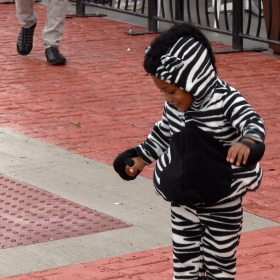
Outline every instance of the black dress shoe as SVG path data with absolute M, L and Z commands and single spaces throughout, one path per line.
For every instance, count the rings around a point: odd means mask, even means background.
M 59 51 L 57 47 L 53 46 L 51 47 L 50 47 L 45 50 L 45 54 L 48 62 L 52 65 L 62 65 L 66 64 L 66 59 Z
M 17 45 L 17 50 L 19 54 L 23 55 L 27 55 L 31 52 L 33 45 L 33 36 L 36 25 L 36 22 L 34 25 L 29 28 L 24 28 L 22 27 L 18 38 Z

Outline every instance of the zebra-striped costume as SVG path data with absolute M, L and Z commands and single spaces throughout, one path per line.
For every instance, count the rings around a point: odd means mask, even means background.
M 154 184 L 156 192 L 171 203 L 174 255 L 174 279 L 201 279 L 205 270 L 209 279 L 235 279 L 235 256 L 242 224 L 242 212 L 241 197 L 249 190 L 255 190 L 259 187 L 262 176 L 262 171 L 258 162 L 249 166 L 238 167 L 231 164 L 232 176 L 229 191 L 225 196 L 219 197 L 217 201 L 214 196 L 210 203 L 202 199 L 195 203 L 189 202 L 186 194 L 186 203 L 174 200 L 172 195 L 178 192 L 178 186 L 172 182 L 177 182 L 174 176 L 178 176 L 178 170 L 168 169 L 172 164 L 176 164 L 172 150 L 172 139 L 185 132 L 186 139 L 194 137 L 184 129 L 191 123 L 216 139 L 226 148 L 228 148 L 245 137 L 253 139 L 257 142 L 263 143 L 265 135 L 264 122 L 239 92 L 217 77 L 209 58 L 207 49 L 192 37 L 182 37 L 161 59 L 162 65 L 157 69 L 156 77 L 164 81 L 172 84 L 192 94 L 194 99 L 191 108 L 185 112 L 179 112 L 177 108 L 166 102 L 164 106 L 162 118 L 154 127 L 147 139 L 136 148 L 137 153 L 148 165 L 157 159 L 154 174 Z M 209 185 L 210 195 L 216 192 L 215 185 Z M 202 169 L 199 177 L 207 183 L 208 178 L 203 178 L 204 174 Z M 170 179 L 167 187 L 164 179 L 167 175 Z M 178 151 L 179 157 L 181 147 L 175 147 Z M 182 149 L 182 157 L 187 156 Z M 183 178 L 184 183 L 188 178 Z M 169 187 L 169 192 L 164 191 Z M 186 173 L 181 176 L 186 177 Z

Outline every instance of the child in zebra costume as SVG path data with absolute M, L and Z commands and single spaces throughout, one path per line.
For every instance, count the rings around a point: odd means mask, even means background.
M 239 242 L 243 219 L 242 198 L 248 190 L 255 190 L 259 187 L 262 177 L 262 171 L 259 164 L 264 152 L 265 129 L 263 120 L 238 91 L 217 77 L 214 54 L 207 39 L 197 28 L 189 24 L 183 23 L 174 26 L 156 38 L 146 52 L 144 67 L 164 96 L 165 101 L 162 118 L 155 126 L 145 141 L 138 146 L 121 153 L 114 161 L 114 168 L 124 180 L 134 180 L 145 166 L 157 160 L 153 179 L 156 193 L 171 203 L 173 249 L 174 279 L 185 279 L 192 280 L 213 279 L 233 280 L 236 274 L 236 252 Z

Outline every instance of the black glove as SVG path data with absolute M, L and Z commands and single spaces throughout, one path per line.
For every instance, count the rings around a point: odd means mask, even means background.
M 255 164 L 260 161 L 264 154 L 265 148 L 265 144 L 262 142 L 258 142 L 255 144 L 253 144 L 245 140 L 241 140 L 240 142 L 250 148 L 250 153 L 247 161 L 245 165 L 246 166 L 252 165 Z
M 113 163 L 114 170 L 119 174 L 121 178 L 127 181 L 132 180 L 133 180 L 139 175 L 141 171 L 138 170 L 136 175 L 133 177 L 129 176 L 125 171 L 125 165 L 132 166 L 134 165 L 134 160 L 133 162 L 132 157 L 137 157 L 138 155 L 135 148 L 131 148 L 119 154 L 115 159 Z

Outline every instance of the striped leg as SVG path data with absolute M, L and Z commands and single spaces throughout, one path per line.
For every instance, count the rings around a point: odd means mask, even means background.
M 173 255 L 174 275 L 173 280 L 178 279 L 182 279 L 195 280 L 202 279 L 203 271 L 203 255 L 201 251 L 202 247 L 202 240 L 204 228 L 200 223 L 199 218 L 196 213 L 196 210 L 189 207 L 183 206 L 173 203 L 171 205 L 172 231 L 173 237 Z
M 236 269 L 236 252 L 239 241 L 242 225 L 243 213 L 241 199 L 237 199 L 223 204 L 209 207 L 189 207 L 172 203 L 171 208 L 172 218 L 173 248 L 174 276 L 173 280 L 178 279 L 183 279 L 194 280 L 203 279 L 204 271 L 206 271 L 208 280 L 231 280 L 235 279 Z

